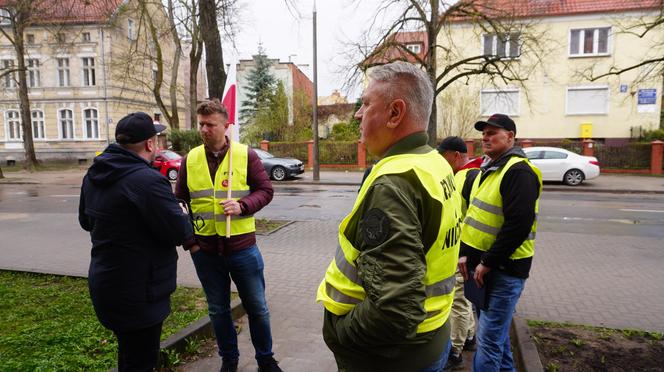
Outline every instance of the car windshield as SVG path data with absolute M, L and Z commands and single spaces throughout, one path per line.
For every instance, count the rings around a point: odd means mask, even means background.
M 168 150 L 165 150 L 161 152 L 161 156 L 162 155 L 168 159 L 171 160 L 176 160 L 181 158 L 182 157 L 178 154 L 172 151 Z
M 272 158 L 275 157 L 271 154 L 263 150 L 258 149 L 254 149 L 255 153 L 256 152 L 260 159 L 265 159 Z

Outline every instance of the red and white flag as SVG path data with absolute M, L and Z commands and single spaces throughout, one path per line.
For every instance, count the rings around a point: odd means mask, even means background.
M 239 133 L 237 109 L 237 90 L 236 67 L 236 63 L 231 63 L 227 73 L 227 77 L 224 89 L 222 102 L 228 111 L 228 121 L 230 125 L 227 131 L 229 138 L 233 141 L 239 141 Z

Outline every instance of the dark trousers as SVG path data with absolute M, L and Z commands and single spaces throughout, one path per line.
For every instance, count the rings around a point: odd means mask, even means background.
M 162 326 L 161 322 L 153 326 L 143 329 L 127 332 L 114 332 L 118 341 L 118 368 L 119 372 L 130 371 L 152 371 L 156 368 L 158 360 L 160 347 L 160 337 Z

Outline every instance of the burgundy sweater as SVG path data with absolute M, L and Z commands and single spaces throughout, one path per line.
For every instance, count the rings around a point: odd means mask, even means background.
M 252 192 L 239 200 L 243 208 L 243 215 L 253 215 L 269 204 L 273 197 L 273 188 L 268 176 L 257 154 L 249 147 L 248 152 L 247 184 Z M 184 243 L 184 249 L 187 250 L 197 243 L 202 250 L 208 253 L 216 253 L 220 255 L 229 255 L 233 252 L 250 247 L 256 243 L 255 232 L 228 237 L 222 236 L 203 236 L 195 234 L 193 239 Z M 186 167 L 187 155 L 182 159 L 182 166 L 175 187 L 175 194 L 177 198 L 186 201 L 189 205 L 191 200 L 187 182 L 187 171 Z M 205 146 L 205 151 L 211 178 L 213 181 L 217 170 L 228 150 L 228 137 L 226 144 L 216 155 Z

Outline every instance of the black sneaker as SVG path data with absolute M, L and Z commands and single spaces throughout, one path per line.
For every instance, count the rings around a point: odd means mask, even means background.
M 457 355 L 453 354 L 455 353 L 450 353 L 448 360 L 444 368 L 444 370 L 451 370 L 458 369 L 463 367 L 463 361 L 461 353 Z
M 476 336 L 471 337 L 473 338 L 467 338 L 464 344 L 463 349 L 464 350 L 475 350 L 476 348 Z
M 271 357 L 263 359 L 262 360 L 258 362 L 258 372 L 283 372 L 283 371 L 278 365 L 278 363 L 274 358 Z
M 238 361 L 236 360 L 234 361 L 222 361 L 222 365 L 220 369 L 220 372 L 237 372 L 238 368 Z

